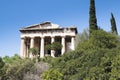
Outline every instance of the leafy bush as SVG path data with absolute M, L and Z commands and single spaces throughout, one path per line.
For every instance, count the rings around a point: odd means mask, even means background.
M 108 33 L 102 30 L 98 30 L 94 32 L 93 32 L 89 39 L 89 40 L 82 41 L 78 46 L 78 48 L 74 51 L 66 53 L 61 57 L 57 58 L 54 58 L 51 63 L 51 69 L 56 70 L 57 70 L 64 75 L 63 78 L 63 80 L 114 80 L 119 79 L 119 60 L 120 53 L 119 50 L 120 49 L 118 45 L 119 43 L 117 38 L 118 37 L 110 33 Z M 118 74 L 117 72 L 118 69 Z M 116 57 L 117 55 L 117 59 Z
M 55 70 L 52 69 L 48 71 L 46 71 L 41 75 L 42 77 L 42 79 L 47 80 L 62 80 L 63 75 L 61 73 L 54 69 Z

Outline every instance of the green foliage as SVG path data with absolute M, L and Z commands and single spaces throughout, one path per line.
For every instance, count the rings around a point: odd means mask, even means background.
M 39 51 L 38 52 L 38 48 L 30 48 L 28 52 L 29 54 L 30 52 L 33 56 L 37 56 Z
M 40 60 L 38 61 L 43 62 L 51 63 L 51 61 L 53 57 L 49 56 L 45 56 L 44 58 L 39 58 Z
M 46 71 L 41 75 L 42 77 L 42 79 L 47 80 L 62 80 L 63 74 L 62 74 L 56 70 L 50 69 L 52 70 Z
M 118 55 L 113 59 L 112 63 L 111 67 L 112 67 L 111 71 L 111 75 L 110 80 L 119 80 L 120 78 L 120 55 Z
M 36 62 L 37 64 L 38 60 L 38 56 L 39 50 L 38 48 L 30 48 L 28 52 L 28 53 L 33 55 L 33 60 L 37 61 Z
M 89 18 L 89 23 L 90 33 L 92 33 L 92 31 L 97 30 L 98 30 L 97 22 L 95 9 L 95 1 L 94 0 L 90 0 L 90 5 Z
M 4 65 L 5 63 L 3 61 L 1 57 L 0 58 L 0 70 Z
M 60 50 L 62 48 L 62 44 L 61 46 L 60 42 L 53 42 L 51 45 L 51 49 L 56 50 Z
M 3 58 L 3 60 L 5 64 L 1 70 L 0 76 L 0 80 L 41 80 L 41 77 L 39 75 L 43 73 L 44 71 L 48 70 L 48 64 L 44 62 L 44 63 L 41 62 L 35 63 L 33 59 L 29 59 L 25 58 L 27 59 L 22 59 L 17 55 L 16 54 L 12 57 L 6 56 Z
M 45 47 L 47 50 L 51 50 L 51 44 L 47 44 L 46 46 L 45 44 Z
M 110 21 L 111 23 L 111 27 L 112 33 L 118 35 L 116 23 L 115 19 L 112 13 L 111 12 L 111 17 Z
M 110 33 L 106 32 L 102 30 L 96 30 L 91 33 L 91 38 L 90 36 L 89 40 L 85 40 L 80 43 L 79 44 L 77 48 L 78 49 L 88 50 L 88 49 L 92 50 L 91 49 L 107 48 L 109 49 L 114 48 L 116 48 L 118 43 L 120 43 L 118 41 L 118 37 L 117 36 Z
M 20 56 L 16 54 L 12 57 L 7 56 L 3 57 L 3 60 L 7 66 L 9 64 L 15 63 L 20 60 L 21 60 Z
M 60 57 L 59 52 L 62 48 L 62 46 L 60 42 L 54 42 L 50 44 L 48 44 L 44 47 L 48 50 L 55 50 L 54 56 L 58 57 L 59 55 Z
M 7 68 L 5 69 L 5 73 L 2 79 L 5 80 L 23 80 L 24 75 L 29 71 L 30 71 L 33 65 L 33 61 L 32 61 L 29 59 L 22 59 L 17 61 L 16 61 L 12 63 L 8 63 L 10 64 L 5 66 L 8 66 L 4 68 Z
M 81 42 L 89 39 L 89 30 L 87 29 L 83 29 L 85 30 L 81 33 L 79 33 L 76 35 L 75 42 L 75 47 L 77 47 L 80 42 L 81 44 Z
M 104 49 L 92 50 L 93 49 L 85 51 L 82 50 L 76 51 L 69 53 L 62 57 L 57 59 L 54 59 L 53 64 L 52 62 L 52 67 L 50 68 L 55 69 L 56 69 L 61 73 L 64 75 L 63 80 L 88 80 L 86 79 L 90 80 L 92 79 L 93 80 L 100 80 L 98 79 L 105 80 L 109 80 L 111 76 L 111 73 L 114 68 L 112 68 L 112 61 L 114 60 L 115 56 L 120 55 L 120 54 L 117 49 Z M 116 67 L 115 65 L 114 67 Z M 117 69 L 119 69 L 118 67 Z M 113 73 L 114 75 L 114 72 Z
M 96 30 L 98 31 L 93 31 L 93 32 L 90 39 L 90 43 L 92 43 L 95 47 L 106 48 L 110 48 L 108 49 L 116 47 L 118 42 L 118 40 L 117 36 L 111 34 L 102 30 Z
M 2 69 L 2 80 L 7 80 L 8 76 L 6 76 L 7 72 L 11 67 L 11 65 L 16 65 L 16 66 L 22 63 L 22 62 L 19 61 L 21 61 L 21 58 L 16 54 L 12 57 L 7 56 L 3 57 L 3 60 L 5 64 L 3 68 Z M 12 68 L 14 69 L 10 70 L 14 72 L 16 69 Z M 20 62 L 21 63 L 17 63 L 19 62 Z
M 5 64 L 0 56 L 0 76 L 4 75 L 3 74 L 3 71 L 2 71 Z
M 119 80 L 120 78 L 120 74 L 119 76 L 120 70 L 120 47 L 120 43 L 118 40 L 118 39 L 117 35 L 114 35 L 110 33 L 106 32 L 102 30 L 96 30 L 92 32 L 89 39 L 86 39 L 80 42 L 78 46 L 75 51 L 68 52 L 63 55 L 63 56 L 55 58 L 47 57 L 39 60 L 43 62 L 34 63 L 34 61 L 30 59 L 22 59 L 17 55 L 10 57 L 7 56 L 3 58 L 3 60 L 5 63 L 5 64 L 2 69 L 2 80 L 38 80 L 42 78 L 45 80 Z M 48 62 L 50 67 L 48 71 L 48 64 L 44 62 Z
M 60 42 L 53 42 L 52 44 L 48 44 L 44 47 L 48 50 L 60 50 L 62 48 L 62 44 L 61 46 Z
M 90 39 L 86 40 L 81 42 L 76 50 L 71 52 L 66 53 L 61 57 L 52 59 L 50 65 L 51 63 L 51 69 L 56 70 L 57 70 L 64 75 L 63 78 L 63 80 L 114 80 L 119 79 L 119 61 L 120 61 L 118 56 L 120 56 L 120 50 L 119 52 L 120 47 L 118 46 L 119 42 L 118 41 L 117 36 L 114 35 L 110 33 L 108 33 L 102 30 L 96 30 L 98 31 L 93 31 L 93 33 L 91 35 Z M 117 59 L 116 57 L 117 55 Z M 118 70 L 118 72 L 116 71 Z

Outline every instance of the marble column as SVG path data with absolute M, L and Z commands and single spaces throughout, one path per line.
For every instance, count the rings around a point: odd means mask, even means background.
M 34 37 L 31 37 L 30 44 L 30 48 L 34 48 Z M 28 54 L 31 56 L 28 57 L 32 58 L 33 57 L 32 53 Z
M 29 57 L 29 48 L 27 44 L 26 47 L 27 51 L 26 51 L 27 53 L 26 57 L 30 58 Z
M 43 58 L 44 58 L 44 37 L 41 37 L 41 42 L 40 53 L 40 57 Z
M 25 56 L 25 42 L 24 38 L 21 38 L 21 46 L 20 51 L 20 55 L 23 59 Z
M 54 57 L 56 56 L 54 56 L 55 54 L 55 50 L 51 50 L 51 56 Z M 53 35 L 51 38 L 51 44 L 55 41 L 55 37 Z
M 75 36 L 72 36 L 71 39 L 71 49 L 74 50 L 75 50 Z
M 27 46 L 25 42 L 24 44 L 24 56 L 26 59 L 27 55 Z
M 65 52 L 65 36 L 62 36 L 62 47 L 61 54 L 63 55 Z
M 30 46 L 30 48 L 33 48 L 34 46 L 34 37 L 31 37 Z

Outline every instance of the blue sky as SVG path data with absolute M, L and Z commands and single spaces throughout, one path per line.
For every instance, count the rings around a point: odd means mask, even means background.
M 59 24 L 60 25 L 64 27 L 71 26 L 76 26 L 78 30 L 78 32 L 82 32 L 84 28 L 85 29 L 88 28 L 89 22 L 89 1 L 91 0 L 0 0 L 0 56 L 6 56 L 4 55 L 12 56 L 16 53 L 19 54 L 20 50 L 20 34 L 19 29 L 22 27 L 28 26 L 33 24 L 42 23 L 40 22 L 50 21 L 53 23 Z M 111 14 L 110 16 L 111 11 L 113 13 L 116 20 L 116 22 L 119 34 L 120 34 L 120 0 L 95 0 L 96 2 L 96 13 L 98 26 L 99 26 L 105 30 L 109 32 L 111 27 L 110 23 Z

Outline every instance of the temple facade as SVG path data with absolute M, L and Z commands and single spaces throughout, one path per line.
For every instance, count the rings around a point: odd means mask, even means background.
M 53 50 L 48 50 L 44 47 L 48 44 L 50 44 L 54 42 L 59 42 L 62 46 L 61 50 L 57 51 L 59 52 L 59 55 L 63 55 L 64 53 L 69 51 L 71 50 L 75 50 L 75 37 L 77 33 L 77 28 L 75 27 L 71 27 L 63 28 L 60 26 L 56 24 L 54 24 L 50 22 L 43 22 L 45 23 L 41 23 L 39 24 L 33 25 L 23 28 L 20 29 L 21 35 L 21 41 L 20 56 L 24 58 L 28 57 L 32 57 L 32 55 L 28 53 L 29 49 L 32 48 L 37 48 L 39 49 L 39 53 L 38 53 L 41 58 L 44 58 L 46 56 L 50 56 L 55 57 L 55 51 Z

